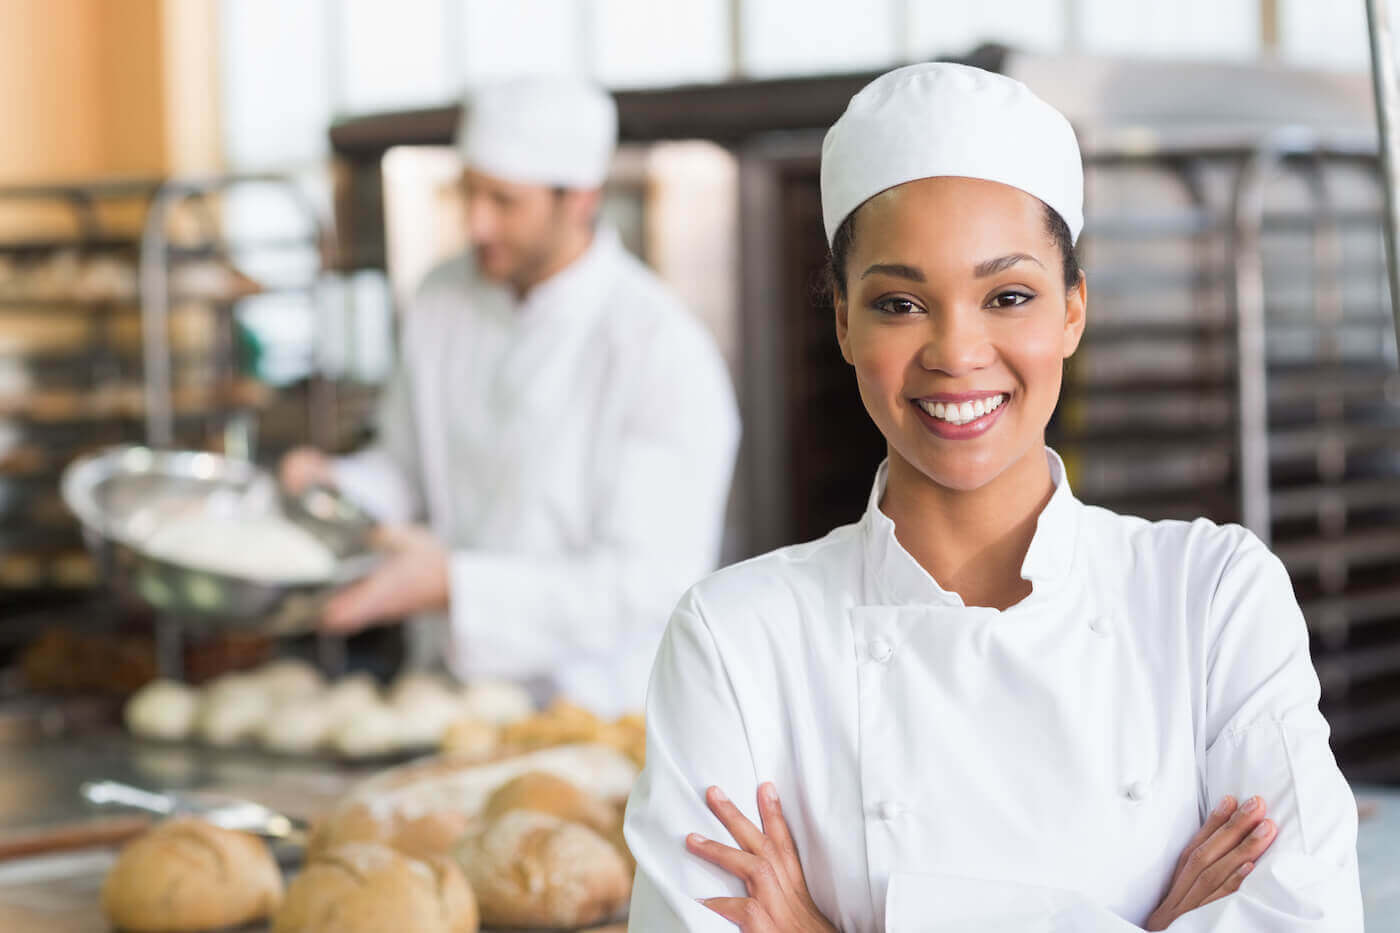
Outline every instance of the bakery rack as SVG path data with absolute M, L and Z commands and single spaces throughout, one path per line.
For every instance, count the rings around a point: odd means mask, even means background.
M 89 618 L 100 624 L 129 610 L 94 598 L 98 573 L 58 495 L 59 472 L 74 456 L 119 442 L 218 450 L 245 457 L 307 441 L 334 448 L 340 444 L 347 400 L 354 407 L 358 386 L 335 384 L 312 358 L 306 362 L 306 379 L 277 390 L 251 373 L 255 346 L 236 313 L 254 299 L 304 301 L 311 314 L 344 293 L 329 288 L 337 259 L 332 231 L 302 184 L 290 176 L 264 174 L 185 179 L 142 179 L 0 188 L 0 219 L 25 236 L 0 235 L 0 619 L 0 638 L 12 645 L 33 636 L 26 619 Z M 230 197 L 255 189 L 296 219 L 289 234 L 230 237 L 223 224 Z M 239 271 L 242 266 L 274 270 L 258 282 Z
M 1354 779 L 1395 780 L 1400 774 L 1400 390 L 1382 239 L 1381 172 L 1374 139 L 1283 130 L 1253 137 L 1175 138 L 1138 133 L 1100 134 L 1085 145 L 1087 220 L 1081 248 L 1090 279 L 1090 327 L 1068 370 L 1054 437 L 1083 500 L 1151 518 L 1207 517 L 1242 523 L 1268 542 L 1287 568 L 1306 617 L 1336 752 Z

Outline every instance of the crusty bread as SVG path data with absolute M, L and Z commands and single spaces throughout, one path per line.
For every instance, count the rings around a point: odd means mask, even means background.
M 509 810 L 520 809 L 550 814 L 564 821 L 580 823 L 605 836 L 616 821 L 616 810 L 601 799 L 584 791 L 571 781 L 547 772 L 529 772 L 515 778 L 498 788 L 487 801 L 481 815 L 483 822 L 491 822 Z
M 470 829 L 492 794 L 515 777 L 532 772 L 552 774 L 613 805 L 627 798 L 638 769 L 626 756 L 606 746 L 586 745 L 550 748 L 489 761 L 444 756 L 428 758 L 384 771 L 353 788 L 316 826 L 309 844 L 312 856 L 345 842 L 366 841 L 383 843 L 414 857 L 447 854 Z
M 125 847 L 105 879 L 102 890 L 102 909 L 114 928 L 139 933 L 192 933 L 249 923 L 269 916 L 280 904 L 284 890 L 278 866 L 264 843 L 255 837 L 190 818 L 179 818 L 164 822 Z
M 620 854 L 608 841 L 582 824 L 566 822 L 549 814 L 526 810 L 509 810 L 487 824 L 483 831 L 468 838 L 455 853 L 476 896 L 483 921 L 486 926 L 572 928 L 599 923 L 615 916 L 629 898 L 632 878 Z
M 419 933 L 476 933 L 479 925 L 476 901 L 458 866 L 447 858 L 411 859 L 387 847 L 371 843 L 350 843 L 333 849 L 308 865 L 289 885 L 285 901 L 275 917 L 272 933 L 393 933 L 398 930 Z

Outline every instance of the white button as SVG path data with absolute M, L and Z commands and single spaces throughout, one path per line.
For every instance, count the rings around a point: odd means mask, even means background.
M 901 805 L 894 801 L 887 800 L 881 802 L 877 808 L 877 812 L 880 818 L 885 821 L 891 821 L 896 819 L 903 813 L 903 809 Z
M 889 660 L 893 653 L 893 646 L 886 640 L 882 638 L 876 638 L 869 645 L 869 650 L 870 656 L 874 661 L 882 663 Z
M 1105 636 L 1108 634 L 1108 626 L 1106 621 L 1101 617 L 1096 616 L 1091 619 L 1089 623 L 1089 627 L 1091 631 L 1098 635 Z
M 1136 801 L 1140 801 L 1144 799 L 1148 796 L 1149 789 L 1146 783 L 1139 781 L 1134 781 L 1127 786 L 1125 790 L 1126 796 L 1131 800 Z

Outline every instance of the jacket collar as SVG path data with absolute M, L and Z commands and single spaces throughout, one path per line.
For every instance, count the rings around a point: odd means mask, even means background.
M 873 603 L 886 605 L 928 604 L 948 606 L 963 606 L 960 595 L 944 589 L 898 542 L 893 521 L 880 510 L 888 475 L 888 461 L 884 461 L 878 469 L 865 513 L 861 521 L 865 561 L 864 591 Z M 1073 565 L 1078 533 L 1080 504 L 1072 493 L 1061 458 L 1048 446 L 1045 450 L 1055 490 L 1037 520 L 1036 529 L 1021 568 L 1021 577 L 1032 583 L 1034 597 L 1053 591 L 1068 576 Z
M 548 319 L 553 323 L 568 320 L 577 321 L 592 316 L 585 312 L 603 307 L 607 293 L 613 282 L 624 251 L 619 238 L 613 228 L 600 226 L 587 250 L 575 261 L 529 291 L 516 307 L 519 320 Z

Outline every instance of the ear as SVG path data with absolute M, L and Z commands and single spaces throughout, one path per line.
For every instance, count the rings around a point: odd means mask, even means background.
M 565 196 L 569 204 L 569 214 L 571 219 L 586 226 L 594 225 L 601 207 L 602 195 L 601 190 L 569 190 Z
M 1077 285 L 1068 291 L 1066 297 L 1066 315 L 1063 332 L 1062 357 L 1067 359 L 1075 353 L 1080 343 L 1086 323 L 1087 307 L 1087 276 L 1082 270 Z
M 848 309 L 849 307 L 847 295 L 843 289 L 833 287 L 833 299 L 836 335 L 842 356 L 847 363 L 853 365 L 853 359 L 850 346 Z

